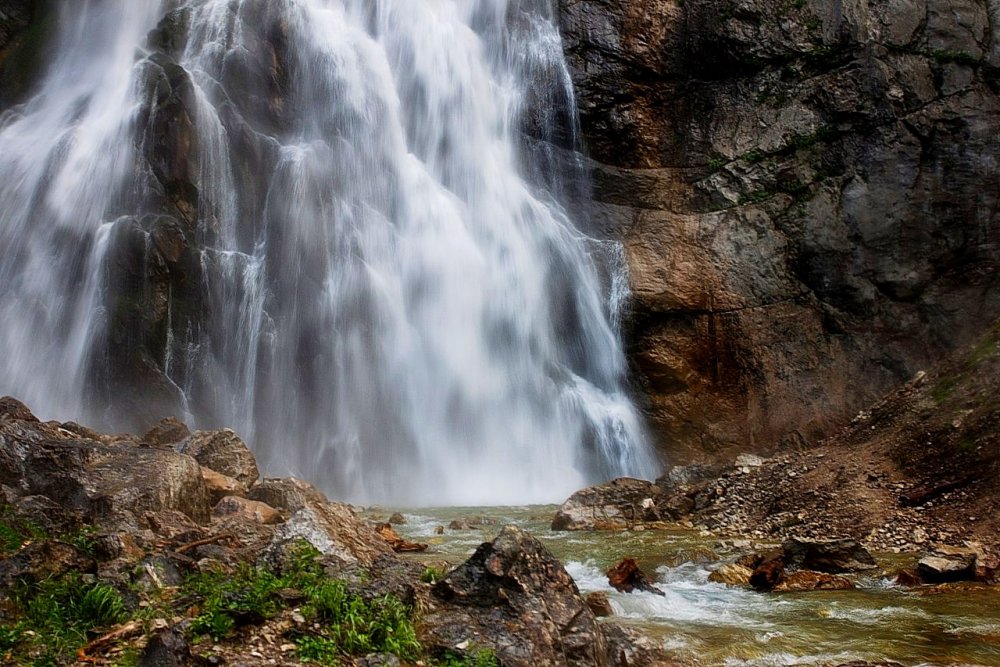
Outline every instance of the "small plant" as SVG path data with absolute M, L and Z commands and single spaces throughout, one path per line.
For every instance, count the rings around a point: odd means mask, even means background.
M 427 567 L 423 572 L 420 578 L 421 582 L 432 584 L 444 578 L 445 574 L 443 570 L 435 567 Z
M 96 555 L 97 539 L 97 529 L 92 526 L 84 526 L 77 530 L 62 537 L 62 541 L 72 544 L 76 548 L 92 557 Z
M 500 667 L 500 662 L 496 655 L 492 650 L 486 649 L 479 649 L 468 652 L 464 655 L 459 655 L 452 652 L 446 653 L 443 659 L 438 663 L 439 667 Z

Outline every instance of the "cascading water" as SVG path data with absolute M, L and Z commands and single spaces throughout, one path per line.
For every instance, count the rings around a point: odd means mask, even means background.
M 123 427 L 173 411 L 202 427 L 233 426 L 252 443 L 267 472 L 299 474 L 350 500 L 419 504 L 521 503 L 557 500 L 586 483 L 624 474 L 648 476 L 656 466 L 623 385 L 626 368 L 613 320 L 622 294 L 618 246 L 589 239 L 571 223 L 560 204 L 575 188 L 526 144 L 573 143 L 572 94 L 548 0 L 212 0 L 177 2 L 91 0 L 61 4 L 55 57 L 35 96 L 0 119 L 0 391 L 17 395 L 47 416 L 73 415 Z

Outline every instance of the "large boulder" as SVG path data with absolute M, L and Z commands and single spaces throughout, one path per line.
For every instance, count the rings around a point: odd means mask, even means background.
M 527 667 L 604 666 L 612 664 L 602 630 L 573 580 L 560 563 L 537 539 L 515 527 L 507 526 L 494 541 L 480 546 L 472 557 L 437 583 L 432 590 L 433 606 L 424 614 L 422 638 L 426 646 L 442 651 L 474 646 L 493 650 L 504 667 Z
M 337 503 L 310 503 L 293 513 L 289 519 L 276 530 L 266 556 L 274 556 L 280 560 L 280 553 L 299 540 L 305 540 L 324 555 L 334 558 L 345 564 L 369 565 L 382 555 L 392 553 L 392 549 L 386 541 L 379 536 L 371 525 L 357 517 L 348 505 Z
M 945 583 L 959 581 L 971 580 L 975 578 L 976 551 L 969 549 L 940 546 L 922 558 L 918 561 L 917 571 L 919 576 L 925 583 Z
M 194 458 L 199 464 L 219 473 L 235 479 L 247 487 L 251 486 L 258 480 L 259 472 L 255 457 L 241 438 L 229 428 L 215 431 L 197 431 L 176 445 L 176 450 Z
M 607 483 L 593 486 L 574 493 L 558 510 L 552 524 L 552 530 L 626 530 L 639 526 L 655 526 L 676 518 L 680 514 L 673 504 L 674 496 L 665 493 L 661 487 L 649 481 L 627 478 L 620 478 Z
M 823 540 L 809 539 L 795 537 L 787 540 L 782 544 L 783 558 L 786 567 L 824 572 L 833 574 L 869 570 L 877 567 L 877 563 L 868 550 L 855 540 L 848 538 Z
M 44 496 L 61 507 L 98 523 L 113 523 L 134 519 L 146 512 L 178 510 L 197 522 L 206 523 L 209 517 L 209 506 L 200 466 L 191 457 L 166 449 L 138 446 L 125 442 L 109 444 L 77 437 L 69 432 L 50 425 L 26 421 L 0 420 L 0 482 L 27 496 Z

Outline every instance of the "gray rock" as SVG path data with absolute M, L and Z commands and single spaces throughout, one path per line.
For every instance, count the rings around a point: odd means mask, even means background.
M 868 550 L 855 540 L 849 538 L 825 540 L 819 540 L 800 538 L 792 538 L 782 543 L 783 559 L 786 567 L 830 573 L 856 572 L 877 568 L 877 563 Z
M 287 478 L 272 478 L 264 479 L 250 488 L 246 494 L 247 498 L 265 503 L 277 509 L 293 513 L 311 503 L 321 504 L 329 502 L 326 496 L 313 485 L 293 477 Z
M 667 493 L 658 485 L 644 480 L 621 478 L 576 492 L 559 508 L 552 524 L 552 530 L 625 530 L 640 525 L 668 521 L 677 517 L 681 512 L 675 497 Z
M 378 556 L 393 553 L 388 544 L 380 538 L 371 526 L 357 517 L 348 505 L 336 503 L 309 504 L 296 511 L 289 519 L 276 530 L 265 558 L 272 558 L 299 540 L 305 540 L 324 555 L 332 557 L 346 564 L 370 565 Z
M 943 583 L 975 579 L 976 554 L 974 550 L 948 547 L 939 547 L 918 561 L 917 572 L 922 580 L 928 583 Z
M 193 457 L 200 464 L 216 472 L 235 479 L 247 487 L 253 485 L 259 477 L 259 472 L 255 458 L 250 450 L 240 437 L 230 429 L 214 431 L 197 431 L 176 445 L 177 451 Z

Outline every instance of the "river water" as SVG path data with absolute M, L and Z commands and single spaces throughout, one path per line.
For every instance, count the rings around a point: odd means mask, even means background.
M 706 665 L 775 667 L 790 665 L 830 665 L 856 660 L 893 661 L 906 665 L 1000 665 L 1000 587 L 966 590 L 904 589 L 881 577 L 856 577 L 857 590 L 779 594 L 765 594 L 709 582 L 708 574 L 720 564 L 741 555 L 726 541 L 680 526 L 671 530 L 612 533 L 596 532 L 556 532 L 549 529 L 556 506 L 496 508 L 460 508 L 403 510 L 409 524 L 396 527 L 401 536 L 432 545 L 427 553 L 407 556 L 431 564 L 460 564 L 481 542 L 491 540 L 504 524 L 516 524 L 539 538 L 564 564 L 583 593 L 598 591 L 607 593 L 619 621 L 637 627 L 661 642 L 673 656 Z M 648 593 L 624 594 L 609 588 L 604 571 L 625 556 L 635 557 L 646 572 L 654 575 L 666 597 Z M 436 535 L 437 526 L 447 526 L 454 518 L 485 517 L 487 525 Z M 905 563 L 905 557 L 889 554 L 875 555 L 884 569 L 892 571 Z M 385 516 L 387 510 L 375 509 L 368 512 Z

